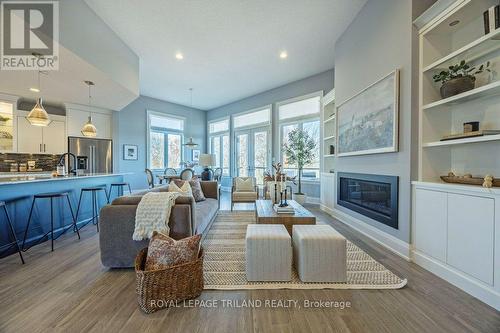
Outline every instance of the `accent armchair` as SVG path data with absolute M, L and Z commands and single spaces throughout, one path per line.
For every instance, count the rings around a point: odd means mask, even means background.
M 232 211 L 235 203 L 254 203 L 259 198 L 259 194 L 257 186 L 255 177 L 234 177 L 233 180 L 231 195 L 231 211 Z

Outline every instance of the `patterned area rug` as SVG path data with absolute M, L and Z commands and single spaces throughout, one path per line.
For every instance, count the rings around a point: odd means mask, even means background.
M 404 287 L 408 281 L 397 276 L 372 258 L 368 254 L 352 243 L 347 240 L 347 283 L 307 283 L 301 282 L 295 270 L 292 270 L 292 280 L 288 282 L 247 282 L 245 271 L 245 237 L 247 225 L 255 222 L 255 212 L 243 211 L 220 211 L 216 219 L 204 240 L 203 245 L 205 253 L 204 264 L 204 271 L 205 289 L 220 290 L 265 289 L 398 289 Z

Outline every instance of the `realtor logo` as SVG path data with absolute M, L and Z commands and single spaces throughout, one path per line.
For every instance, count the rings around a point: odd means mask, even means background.
M 0 69 L 5 70 L 58 70 L 59 35 L 59 5 L 58 1 L 1 1 L 1 55 Z

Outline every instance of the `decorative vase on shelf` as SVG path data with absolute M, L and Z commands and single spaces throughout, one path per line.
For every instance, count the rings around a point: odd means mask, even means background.
M 467 76 L 462 77 L 458 77 L 450 80 L 441 85 L 440 92 L 441 96 L 443 99 L 465 92 L 474 89 L 475 85 L 475 81 L 473 77 Z

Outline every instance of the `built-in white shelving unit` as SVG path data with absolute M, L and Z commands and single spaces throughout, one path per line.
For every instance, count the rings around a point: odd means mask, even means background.
M 333 211 L 335 198 L 334 194 L 335 190 L 335 156 L 336 134 L 336 122 L 335 93 L 333 89 L 323 97 L 322 102 L 321 127 L 322 138 L 321 159 L 322 163 L 321 178 L 321 187 L 320 200 L 321 208 L 329 212 Z
M 445 183 L 439 178 L 451 171 L 458 175 L 469 173 L 476 177 L 483 177 L 487 174 L 500 178 L 500 134 L 441 141 L 445 135 L 463 133 L 463 123 L 479 121 L 481 130 L 500 130 L 500 28 L 485 35 L 482 13 L 491 7 L 500 4 L 498 0 L 440 0 L 414 23 L 419 27 L 419 152 L 418 181 L 413 183 L 412 257 L 415 262 L 494 307 L 500 310 L 500 275 L 493 272 L 500 272 L 500 261 L 495 259 L 500 257 L 500 233 L 495 231 L 500 229 L 500 197 L 498 189 L 488 189 L 478 186 Z M 476 76 L 475 89 L 444 99 L 440 95 L 440 83 L 433 82 L 433 75 L 463 60 L 475 66 L 490 61 L 492 73 L 484 73 Z

